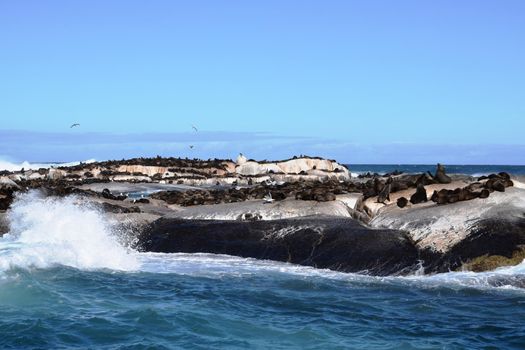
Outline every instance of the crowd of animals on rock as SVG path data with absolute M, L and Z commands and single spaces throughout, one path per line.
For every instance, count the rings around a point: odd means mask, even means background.
M 445 168 L 439 163 L 435 174 L 426 173 L 420 174 L 404 174 L 398 171 L 384 175 L 371 174 L 363 175 L 354 180 L 343 181 L 328 179 L 314 181 L 301 179 L 296 181 L 278 183 L 270 181 L 256 182 L 251 180 L 260 176 L 239 176 L 247 185 L 239 186 L 236 180 L 231 186 L 211 186 L 188 190 L 173 190 L 154 193 L 151 198 L 164 201 L 168 204 L 187 206 L 239 202 L 250 200 L 260 200 L 269 195 L 273 202 L 289 198 L 300 200 L 324 202 L 335 200 L 337 195 L 352 193 L 361 193 L 364 199 L 376 197 L 378 203 L 388 203 L 391 193 L 411 189 L 416 189 L 410 198 L 400 197 L 396 202 L 398 207 L 405 208 L 409 203 L 413 205 L 426 202 L 430 200 L 441 205 L 479 198 L 486 198 L 494 191 L 503 191 L 514 184 L 507 173 L 494 174 L 480 178 L 464 187 L 451 190 L 443 189 L 436 191 L 428 198 L 425 186 L 436 184 L 449 184 L 452 180 L 445 172 Z M 87 196 L 96 196 L 119 201 L 126 199 L 125 195 L 114 195 L 107 189 L 99 193 L 88 190 L 81 190 L 77 186 L 98 182 L 111 182 L 106 176 L 115 174 L 114 167 L 122 165 L 169 166 L 171 170 L 183 173 L 187 170 L 190 177 L 196 175 L 211 176 L 205 169 L 222 169 L 227 161 L 218 159 L 205 161 L 174 158 L 158 158 L 142 158 L 86 164 L 66 168 L 69 172 L 81 170 L 82 175 L 67 173 L 63 178 L 56 180 L 45 178 L 26 179 L 0 184 L 0 210 L 7 210 L 14 198 L 15 192 L 38 188 L 44 189 L 48 194 L 62 196 L 74 193 Z M 103 168 L 98 177 L 94 178 L 90 170 L 96 167 Z M 152 182 L 160 182 L 162 173 L 150 177 Z M 34 172 L 42 175 L 47 174 L 49 169 L 41 169 Z M 143 198 L 135 203 L 148 203 L 149 199 Z M 183 177 L 179 176 L 175 183 L 184 183 Z M 174 181 L 163 179 L 164 182 L 173 183 Z M 5 176 L 12 173 L 3 172 Z M 130 175 L 145 175 L 136 173 Z

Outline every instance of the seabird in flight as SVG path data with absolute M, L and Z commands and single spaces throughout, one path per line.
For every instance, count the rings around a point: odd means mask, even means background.
M 75 123 L 71 125 L 70 128 L 76 127 L 81 125 L 79 123 Z
M 198 131 L 197 127 L 194 125 L 192 125 L 192 127 L 196 133 Z

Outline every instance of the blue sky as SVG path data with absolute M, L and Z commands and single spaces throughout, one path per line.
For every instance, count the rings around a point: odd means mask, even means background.
M 212 156 L 234 157 L 240 150 L 253 157 L 274 159 L 304 153 L 335 158 L 345 162 L 391 163 L 451 161 L 458 163 L 505 163 L 524 164 L 525 94 L 525 1 L 287 1 L 22 1 L 0 1 L 0 136 L 0 156 L 14 160 L 61 160 L 119 158 L 137 155 Z M 68 129 L 73 121 L 82 124 L 78 129 Z M 198 125 L 199 133 L 191 131 L 191 124 Z

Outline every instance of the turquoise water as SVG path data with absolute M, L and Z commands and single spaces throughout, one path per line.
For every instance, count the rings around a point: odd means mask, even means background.
M 508 349 L 525 347 L 525 291 L 514 285 L 524 282 L 525 276 L 517 274 L 490 282 L 490 277 L 448 274 L 444 277 L 378 278 L 324 271 L 278 263 L 219 256 L 194 254 L 144 255 L 140 257 L 144 264 L 141 272 L 91 271 L 65 267 L 38 269 L 12 269 L 0 281 L 0 348 L 109 348 L 113 349 L 174 348 L 231 348 L 380 349 L 471 349 L 491 346 Z

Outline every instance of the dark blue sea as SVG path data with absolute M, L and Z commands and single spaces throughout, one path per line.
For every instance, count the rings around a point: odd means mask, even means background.
M 133 233 L 117 228 L 113 222 L 95 209 L 78 203 L 75 198 L 47 199 L 29 193 L 19 199 L 9 213 L 10 232 L 0 238 L 0 349 L 334 349 L 525 349 L 525 263 L 485 273 L 453 272 L 431 276 L 377 277 L 329 271 L 275 262 L 207 254 L 165 254 L 139 253 L 128 248 Z M 463 168 L 464 173 L 511 171 L 505 167 Z M 407 171 L 409 167 L 393 166 L 381 168 L 386 172 L 397 169 Z M 433 170 L 414 166 L 414 172 Z M 379 166 L 363 171 L 381 172 Z M 357 166 L 351 166 L 352 171 L 359 171 Z M 524 171 L 520 166 L 514 173 Z
M 352 173 L 356 175 L 370 173 L 386 174 L 396 171 L 401 171 L 405 173 L 421 173 L 429 171 L 434 174 L 436 168 L 436 164 L 346 164 Z M 445 165 L 447 173 L 462 174 L 476 176 L 488 175 L 489 174 L 501 172 L 505 172 L 516 175 L 525 175 L 525 165 Z

